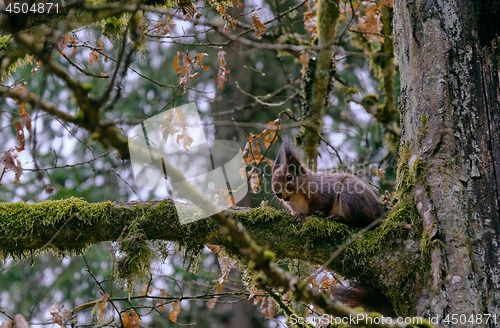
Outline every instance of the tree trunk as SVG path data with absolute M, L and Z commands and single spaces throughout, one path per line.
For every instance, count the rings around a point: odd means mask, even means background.
M 406 180 L 406 188 L 401 188 L 401 197 L 412 198 L 423 221 L 424 233 L 433 243 L 430 258 L 428 279 L 423 280 L 416 310 L 417 314 L 440 319 L 439 326 L 455 326 L 446 320 L 446 315 L 474 315 L 475 321 L 459 322 L 459 327 L 498 326 L 493 320 L 480 322 L 476 315 L 496 315 L 500 321 L 500 208 L 500 125 L 498 65 L 498 44 L 499 24 L 495 20 L 500 16 L 500 1 L 457 1 L 433 0 L 409 2 L 398 0 L 394 4 L 394 36 L 401 77 L 400 107 L 402 124 L 402 132 L 400 165 L 408 165 L 410 177 L 399 177 Z

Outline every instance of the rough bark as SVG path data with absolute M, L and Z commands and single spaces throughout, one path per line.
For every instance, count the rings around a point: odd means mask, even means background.
M 412 198 L 423 221 L 425 235 L 433 242 L 428 279 L 422 279 L 421 293 L 417 295 L 416 314 L 446 319 L 447 314 L 470 315 L 485 314 L 500 315 L 500 309 L 500 219 L 499 197 L 500 179 L 500 96 L 498 80 L 498 53 L 495 54 L 500 28 L 493 23 L 500 13 L 500 3 L 496 1 L 418 1 L 410 2 L 399 0 L 394 3 L 394 21 L 395 43 L 401 77 L 401 92 L 400 103 L 402 134 L 400 163 L 406 164 L 414 178 L 413 183 L 402 191 Z M 490 319 L 489 324 L 467 322 L 459 327 L 496 326 Z M 453 325 L 441 320 L 440 327 Z

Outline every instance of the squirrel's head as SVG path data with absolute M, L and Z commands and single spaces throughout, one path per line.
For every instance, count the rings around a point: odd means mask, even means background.
M 285 201 L 288 201 L 292 195 L 300 193 L 300 189 L 305 176 L 308 174 L 308 170 L 301 161 L 299 151 L 290 140 L 284 140 L 276 158 L 272 172 L 272 188 L 275 195 L 279 198 Z

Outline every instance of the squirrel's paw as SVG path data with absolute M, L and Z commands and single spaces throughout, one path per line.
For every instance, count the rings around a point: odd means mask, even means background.
M 340 223 L 346 223 L 344 217 L 340 216 L 332 216 L 328 217 L 328 218 Z
M 307 215 L 301 214 L 296 214 L 295 217 L 296 221 L 299 222 L 303 221 L 306 216 Z

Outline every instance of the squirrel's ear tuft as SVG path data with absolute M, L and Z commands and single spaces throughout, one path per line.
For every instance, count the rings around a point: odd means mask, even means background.
M 287 167 L 288 171 L 295 175 L 304 175 L 306 172 L 301 162 L 299 157 L 297 157 L 297 154 L 291 153 L 292 154 L 287 154 L 286 160 L 287 164 Z
M 273 171 L 283 165 L 285 165 L 286 161 L 285 157 L 284 150 L 283 148 L 280 148 L 278 152 L 277 156 L 274 163 L 273 170 Z
M 284 140 L 282 148 L 286 159 L 286 163 L 289 171 L 296 175 L 300 175 L 305 174 L 305 170 L 301 160 L 300 152 L 296 146 L 295 146 L 291 140 L 287 139 L 288 140 Z

